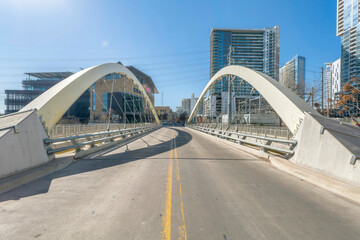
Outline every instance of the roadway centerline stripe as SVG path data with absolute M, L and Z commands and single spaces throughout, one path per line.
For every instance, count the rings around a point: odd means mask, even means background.
M 182 240 L 182 239 L 187 240 L 186 226 L 185 224 L 184 209 L 183 204 L 182 191 L 180 179 L 179 162 L 177 149 L 176 144 L 176 139 L 174 139 L 174 153 L 176 161 L 177 167 L 177 180 L 179 185 L 180 203 L 182 218 L 182 225 L 183 226 L 179 227 L 179 233 L 180 237 L 177 239 Z
M 171 147 L 169 161 L 169 167 L 167 180 L 166 195 L 165 206 L 165 210 L 162 216 L 162 240 L 171 240 L 171 215 L 172 195 L 172 182 L 173 162 L 173 148 L 174 144 L 173 143 L 173 139 L 171 141 Z M 175 135 L 172 131 L 172 137 Z

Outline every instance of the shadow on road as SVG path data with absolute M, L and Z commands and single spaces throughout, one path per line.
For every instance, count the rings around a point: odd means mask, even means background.
M 125 151 L 120 153 L 116 153 L 104 156 L 119 147 L 114 147 L 104 151 L 92 158 L 86 158 L 78 161 L 61 170 L 48 175 L 42 178 L 0 195 L 0 202 L 10 200 L 15 200 L 34 195 L 47 193 L 53 179 L 55 179 L 77 174 L 102 169 L 119 165 L 154 156 L 171 150 L 171 139 L 169 140 L 152 146 L 134 150 Z M 176 146 L 180 147 L 188 143 L 192 140 L 192 136 L 186 132 L 176 128 L 169 128 L 178 132 L 178 134 L 175 138 Z M 144 135 L 146 136 L 150 136 L 155 133 L 150 133 L 150 135 Z

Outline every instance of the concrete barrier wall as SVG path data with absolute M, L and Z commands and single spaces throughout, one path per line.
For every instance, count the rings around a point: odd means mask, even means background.
M 13 123 L 13 127 L 4 130 L 0 130 L 0 178 L 2 178 L 43 164 L 49 161 L 49 160 L 44 147 L 43 141 L 47 136 L 43 127 L 35 111 L 29 111 L 29 112 L 3 116 L 0 120 L 0 129 L 4 127 L 4 123 Z
M 356 150 L 356 145 L 352 149 L 344 145 L 341 140 L 340 140 L 333 135 L 330 130 L 326 130 L 326 127 L 309 114 L 306 113 L 304 120 L 300 127 L 295 139 L 297 139 L 298 143 L 295 149 L 295 155 L 289 160 L 292 162 L 299 165 L 318 171 L 327 175 L 360 187 L 360 160 L 356 161 L 354 165 L 350 164 L 351 159 L 354 155 L 354 153 L 348 149 Z M 337 129 L 338 133 L 342 131 L 340 124 Z M 325 128 L 322 134 L 322 128 Z M 331 121 L 329 119 L 325 121 Z

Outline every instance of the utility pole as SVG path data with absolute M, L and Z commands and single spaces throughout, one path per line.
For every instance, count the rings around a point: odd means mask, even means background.
M 323 112 L 324 108 L 324 99 L 323 97 L 324 93 L 323 88 L 324 84 L 323 79 L 324 81 L 323 76 L 323 67 L 321 67 L 321 112 Z
M 312 87 L 311 90 L 311 102 L 312 102 L 311 106 L 314 107 L 314 87 Z
M 164 106 L 163 101 L 164 92 L 162 92 L 162 101 L 161 105 Z

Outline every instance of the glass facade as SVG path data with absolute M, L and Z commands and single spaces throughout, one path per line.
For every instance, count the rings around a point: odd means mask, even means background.
M 297 93 L 298 95 L 303 97 L 304 96 L 305 88 L 305 57 L 300 56 L 296 55 L 294 58 L 289 61 L 281 68 L 280 69 L 279 73 L 280 75 L 279 80 L 283 85 Z
M 105 79 L 106 80 L 120 79 L 120 74 L 118 73 L 114 73 L 112 74 L 107 75 L 104 77 Z
M 108 111 L 109 104 L 108 103 L 108 93 L 103 93 L 102 96 L 102 111 L 103 113 L 107 113 Z
M 331 74 L 332 72 L 332 78 L 331 76 L 332 82 L 332 91 L 331 89 L 332 94 L 331 95 L 333 100 L 335 100 L 335 95 L 340 92 L 341 92 L 341 76 L 340 78 L 341 72 L 341 58 L 332 63 Z
M 338 0 L 337 13 L 337 35 L 341 37 L 341 89 L 343 85 L 353 77 L 360 77 L 360 35 L 359 12 L 360 10 L 358 0 Z
M 92 111 L 96 111 L 96 93 L 95 95 L 96 91 L 96 83 L 93 84 L 92 100 Z
M 358 0 L 344 0 L 344 21 L 343 30 L 345 31 L 356 25 L 358 22 Z
M 323 95 L 324 99 L 323 100 L 324 106 L 326 109 L 329 105 L 328 99 L 333 99 L 332 94 L 332 63 L 325 63 L 325 67 L 323 79 L 324 79 L 324 93 Z
M 19 111 L 21 109 L 30 102 L 40 95 L 44 91 L 33 90 L 35 91 L 25 90 L 5 90 L 5 103 L 6 107 L 5 114 L 7 114 Z

